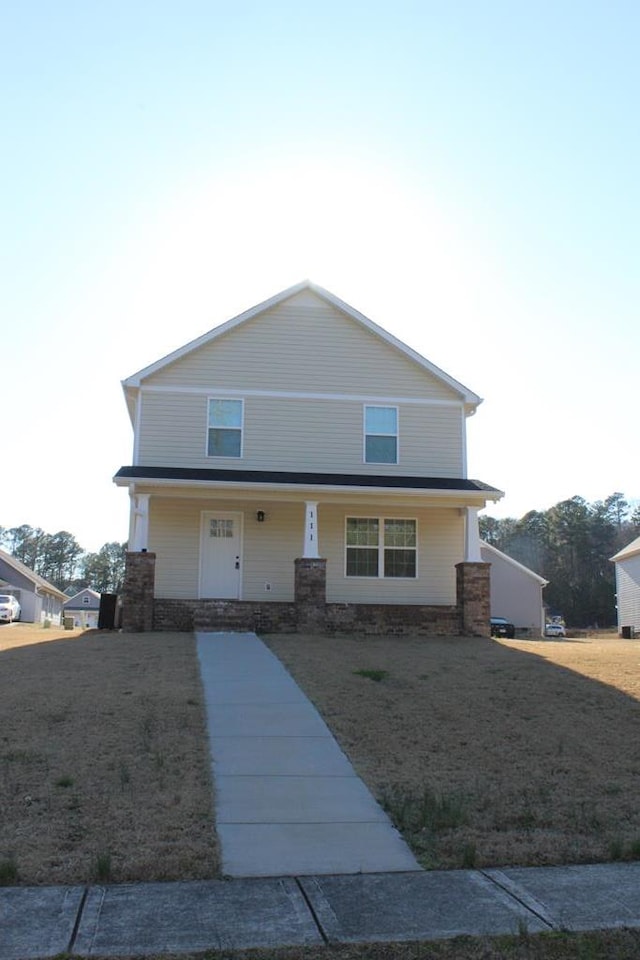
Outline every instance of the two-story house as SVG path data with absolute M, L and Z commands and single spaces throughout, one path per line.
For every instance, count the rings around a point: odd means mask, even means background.
M 467 477 L 466 420 L 481 402 L 478 396 L 334 295 L 305 281 L 244 312 L 123 381 L 123 386 L 134 431 L 133 463 L 118 470 L 114 482 L 129 489 L 131 508 L 123 623 L 126 629 L 192 629 L 194 625 L 221 629 L 415 631 L 446 633 L 488 632 L 489 602 L 488 565 L 481 562 L 477 511 L 503 495 L 499 490 Z

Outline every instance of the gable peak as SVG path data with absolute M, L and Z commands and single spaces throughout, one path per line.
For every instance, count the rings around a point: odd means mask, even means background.
M 132 397 L 145 379 L 163 368 L 247 322 L 303 292 L 310 292 L 381 339 L 429 373 L 459 396 L 465 407 L 467 414 L 473 414 L 481 402 L 481 398 L 382 327 L 323 287 L 307 278 L 263 301 L 214 328 L 170 354 L 144 368 L 122 382 L 132 412 Z

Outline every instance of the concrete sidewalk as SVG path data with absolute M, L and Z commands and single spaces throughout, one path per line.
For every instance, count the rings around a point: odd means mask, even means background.
M 4 960 L 38 960 L 66 953 L 79 957 L 148 956 L 157 953 L 176 954 L 216 949 L 296 947 L 337 943 L 442 939 L 464 934 L 487 936 L 558 929 L 577 931 L 622 927 L 640 927 L 640 863 L 627 864 L 473 871 L 427 872 L 138 884 L 116 886 L 0 888 L 0 957 Z
M 353 768 L 317 711 L 275 655 L 252 633 L 196 633 L 197 648 L 203 684 L 216 797 L 216 826 L 221 847 L 224 875 L 232 877 L 289 876 L 421 870 L 412 853 Z

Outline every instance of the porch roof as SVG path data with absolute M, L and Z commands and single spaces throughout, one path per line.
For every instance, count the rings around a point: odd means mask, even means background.
M 479 480 L 462 478 L 306 472 L 148 466 L 122 466 L 113 478 L 117 485 L 124 486 L 136 481 L 197 484 L 282 486 L 301 487 L 360 488 L 386 490 L 424 491 L 478 495 L 487 500 L 498 500 L 503 496 L 503 492 Z

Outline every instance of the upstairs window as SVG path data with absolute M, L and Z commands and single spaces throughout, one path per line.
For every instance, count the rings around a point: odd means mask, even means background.
M 405 519 L 348 517 L 346 521 L 346 577 L 393 578 L 417 578 L 417 521 L 413 519 Z
M 207 456 L 212 457 L 229 457 L 240 458 L 242 453 L 243 400 L 238 400 L 211 398 L 208 403 L 208 423 Z
M 365 406 L 364 410 L 365 430 L 365 441 L 364 458 L 366 463 L 398 463 L 398 411 L 396 407 L 373 406 Z

